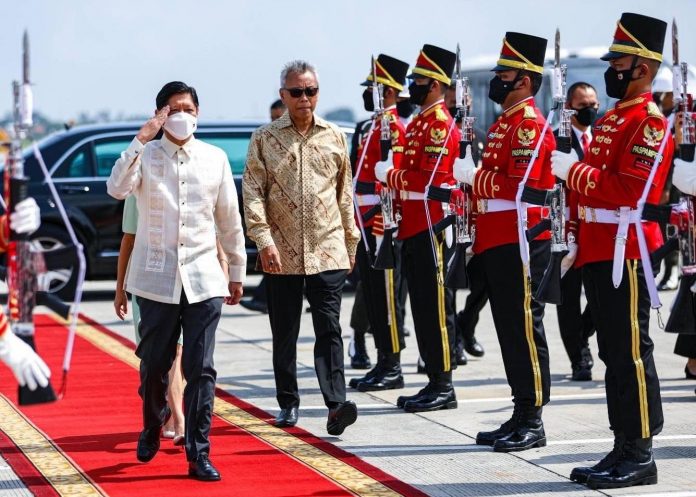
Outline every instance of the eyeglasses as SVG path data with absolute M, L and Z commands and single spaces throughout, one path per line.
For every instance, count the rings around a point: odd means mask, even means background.
M 310 98 L 316 96 L 319 90 L 319 87 L 309 87 L 305 88 L 282 88 L 285 90 L 294 98 L 300 98 L 304 94 Z

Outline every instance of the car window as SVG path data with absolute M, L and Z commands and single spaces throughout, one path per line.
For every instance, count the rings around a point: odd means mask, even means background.
M 235 135 L 237 136 L 209 136 L 202 133 L 196 135 L 197 138 L 209 144 L 223 149 L 226 153 L 232 169 L 233 174 L 243 174 L 247 151 L 250 140 L 250 134 L 245 136 Z
M 54 171 L 52 175 L 53 178 L 73 178 L 92 177 L 92 171 L 87 146 L 83 146 L 77 150 Z
M 108 177 L 116 161 L 120 156 L 128 147 L 132 141 L 132 137 L 128 139 L 123 139 L 103 141 L 97 142 L 95 145 L 95 153 L 97 165 L 97 176 L 102 177 Z

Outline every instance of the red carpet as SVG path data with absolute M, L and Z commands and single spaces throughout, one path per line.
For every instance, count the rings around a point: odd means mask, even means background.
M 4 366 L 0 372 L 0 391 L 10 402 L 0 398 L 0 451 L 29 488 L 38 496 L 73 495 L 148 496 L 302 497 L 306 496 L 389 495 L 423 496 L 421 492 L 393 478 L 356 457 L 299 429 L 283 431 L 269 425 L 269 415 L 224 392 L 218 391 L 211 440 L 213 461 L 221 472 L 223 481 L 215 483 L 198 482 L 187 477 L 184 450 L 173 446 L 169 440 L 162 440 L 162 448 L 153 461 L 144 465 L 135 460 L 135 446 L 140 427 L 140 400 L 137 394 L 138 378 L 131 344 L 85 317 L 77 338 L 66 398 L 51 404 L 16 408 L 17 385 L 13 376 Z M 67 329 L 48 315 L 37 316 L 37 347 L 54 374 L 53 387 L 60 388 L 60 371 Z

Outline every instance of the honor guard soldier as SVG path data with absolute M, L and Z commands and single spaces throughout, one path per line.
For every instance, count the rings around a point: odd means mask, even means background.
M 454 53 L 432 45 L 425 44 L 409 77 L 412 81 L 409 88 L 411 102 L 420 106 L 420 110 L 406 130 L 406 145 L 401 167 L 396 170 L 389 161 L 376 163 L 375 176 L 399 194 L 402 207 L 402 219 L 399 226 L 398 239 L 403 241 L 402 254 L 403 273 L 407 280 L 412 312 L 420 355 L 424 360 L 429 383 L 415 395 L 398 397 L 397 405 L 409 413 L 457 407 L 457 402 L 452 380 L 454 329 L 454 292 L 443 285 L 446 263 L 452 252 L 445 242 L 445 233 L 434 233 L 432 240 L 430 225 L 434 226 L 445 217 L 441 202 L 424 201 L 424 193 L 430 181 L 434 185 L 453 184 L 452 165 L 458 154 L 460 134 L 444 103 L 444 94 L 451 80 L 456 58 Z
M 610 50 L 601 58 L 611 65 L 605 73 L 606 94 L 619 100 L 595 125 L 588 153 L 581 162 L 575 154 L 553 153 L 552 166 L 555 175 L 565 180 L 568 188 L 578 193 L 579 238 L 576 266 L 582 268 L 585 291 L 597 332 L 599 355 L 606 365 L 605 379 L 609 422 L 615 438 L 613 450 L 595 466 L 574 468 L 570 478 L 594 488 L 611 488 L 657 483 L 657 471 L 652 454 L 652 437 L 661 432 L 663 420 L 659 383 L 653 357 L 653 343 L 649 336 L 650 306 L 659 307 L 651 266 L 645 268 L 641 260 L 650 262 L 649 254 L 662 244 L 661 230 L 656 222 L 641 221 L 641 212 L 636 209 L 653 167 L 657 168 L 647 195 L 647 203 L 658 203 L 663 189 L 673 153 L 667 122 L 652 99 L 651 84 L 660 66 L 666 25 L 662 20 L 625 12 L 619 21 Z
M 356 199 L 363 221 L 364 238 L 358 246 L 357 261 L 370 329 L 373 334 L 378 355 L 377 365 L 363 377 L 351 380 L 350 385 L 361 391 L 374 391 L 403 388 L 404 383 L 400 363 L 400 352 L 405 346 L 403 330 L 403 305 L 397 294 L 401 283 L 400 242 L 396 240 L 394 251 L 394 268 L 376 270 L 372 265 L 384 235 L 383 217 L 381 212 L 379 191 L 383 186 L 375 179 L 374 166 L 381 158 L 382 121 L 389 122 L 389 136 L 391 140 L 392 163 L 397 170 L 400 166 L 406 141 L 405 129 L 398 116 L 396 106 L 398 94 L 402 91 L 408 70 L 408 64 L 387 55 L 380 54 L 362 86 L 369 87 L 363 92 L 364 107 L 367 112 L 374 112 L 373 85 L 382 85 L 383 115 L 376 115 L 370 131 L 363 133 L 357 150 L 358 166 L 357 172 Z
M 473 250 L 481 265 L 504 363 L 507 379 L 512 391 L 514 406 L 512 418 L 493 431 L 477 433 L 476 444 L 493 446 L 495 451 L 507 452 L 547 445 L 541 417 L 542 406 L 549 402 L 550 379 L 548 349 L 543 326 L 544 305 L 532 299 L 532 281 L 539 282 L 548 262 L 550 245 L 548 232 L 543 234 L 529 244 L 530 268 L 522 262 L 515 200 L 519 185 L 528 167 L 532 167 L 526 184 L 541 189 L 552 188 L 554 181 L 550 166 L 550 153 L 555 147 L 555 140 L 550 128 L 543 134 L 545 119 L 535 104 L 534 97 L 541 84 L 547 40 L 526 34 L 509 32 L 505 35 L 501 54 L 489 90 L 489 98 L 503 107 L 503 113 L 489 130 L 480 169 L 476 168 L 469 152 L 455 163 L 454 174 L 456 179 L 471 185 L 476 202 L 476 234 Z M 535 226 L 541 219 L 541 207 L 529 207 L 526 212 L 529 226 Z M 532 154 L 541 139 L 539 153 L 535 160 Z

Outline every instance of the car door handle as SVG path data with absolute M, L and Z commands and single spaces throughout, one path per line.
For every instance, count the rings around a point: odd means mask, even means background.
M 85 193 L 90 191 L 89 186 L 66 185 L 58 185 L 57 188 L 62 192 L 70 194 L 81 193 Z

